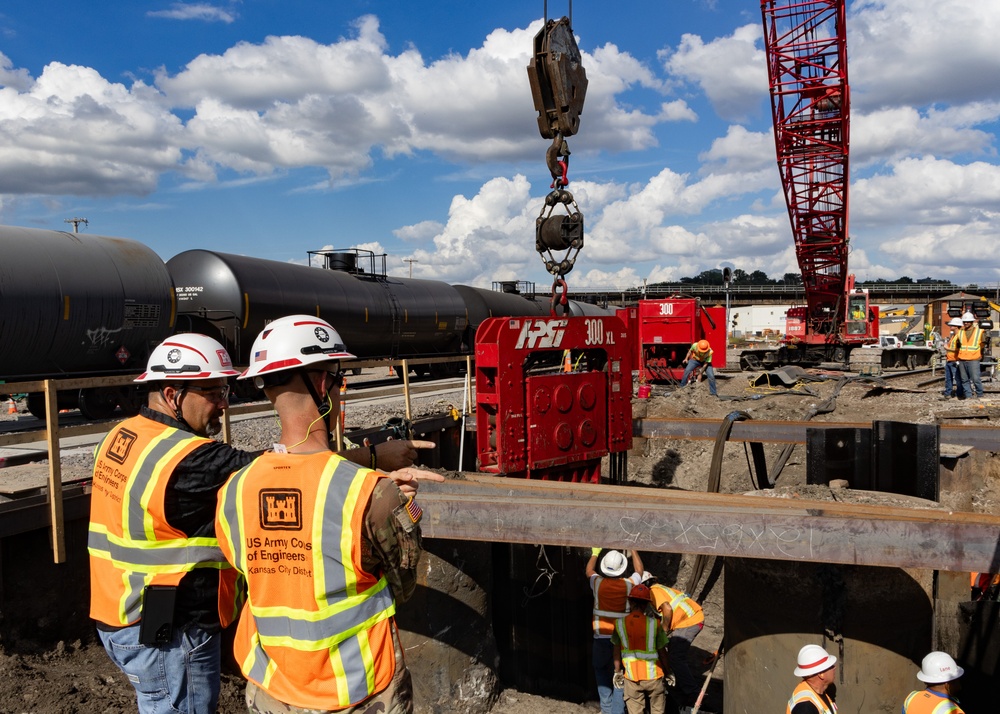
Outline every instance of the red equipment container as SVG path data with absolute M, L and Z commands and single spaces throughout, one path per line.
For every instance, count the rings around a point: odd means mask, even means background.
M 716 369 L 726 367 L 726 312 L 724 307 L 703 307 L 698 298 L 670 298 L 662 300 L 643 300 L 638 303 L 638 315 L 634 340 L 640 382 L 671 382 L 680 380 L 684 369 L 683 362 L 692 344 L 704 339 L 708 340 L 713 349 L 712 364 Z

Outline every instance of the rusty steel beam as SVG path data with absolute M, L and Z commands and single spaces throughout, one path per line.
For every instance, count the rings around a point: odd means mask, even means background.
M 729 437 L 729 441 L 805 444 L 807 428 L 871 428 L 871 422 L 760 421 L 749 420 L 734 423 Z M 647 438 L 715 440 L 722 422 L 718 419 L 679 419 L 645 418 L 633 420 L 633 436 Z M 994 427 L 971 425 L 945 425 L 940 426 L 942 443 L 962 444 L 986 451 L 1000 451 L 1000 431 Z
M 425 514 L 421 523 L 424 537 L 480 541 L 586 547 L 631 548 L 639 550 L 811 562 L 819 562 L 971 572 L 1000 572 L 1000 517 L 935 509 L 873 506 L 807 500 L 699 493 L 647 488 L 629 488 L 464 475 L 462 479 L 420 485 L 419 500 Z

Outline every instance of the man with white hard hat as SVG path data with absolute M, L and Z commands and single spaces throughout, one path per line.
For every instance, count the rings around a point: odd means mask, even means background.
M 983 331 L 979 326 L 972 312 L 965 312 L 961 319 L 963 324 L 957 338 L 957 355 L 963 390 L 966 398 L 974 396 L 980 399 L 984 396 L 980 370 L 980 361 L 982 357 L 982 349 Z
M 792 674 L 803 679 L 794 690 L 786 708 L 786 714 L 834 714 L 837 710 L 832 698 L 827 692 L 835 677 L 837 658 L 818 645 L 809 644 L 801 648 L 797 657 L 797 665 Z
M 905 700 L 902 709 L 902 714 L 964 714 L 955 697 L 959 688 L 959 679 L 964 673 L 963 668 L 958 665 L 951 656 L 944 652 L 934 651 L 923 657 L 920 671 L 916 675 L 919 680 L 927 684 L 925 689 L 911 692 Z
M 216 711 L 220 687 L 222 628 L 234 620 L 237 610 L 237 573 L 221 554 L 214 527 L 217 493 L 231 473 L 249 464 L 258 454 L 238 450 L 211 438 L 221 430 L 221 417 L 228 406 L 229 378 L 238 375 L 224 346 L 202 334 L 178 334 L 166 339 L 151 352 L 146 371 L 135 380 L 149 387 L 148 401 L 139 414 L 118 424 L 96 448 L 88 544 L 91 578 L 91 615 L 110 658 L 127 676 L 137 693 L 137 710 L 142 714 L 165 711 L 211 714 Z
M 962 378 L 959 372 L 958 359 L 958 332 L 963 326 L 962 320 L 957 317 L 951 319 L 947 324 L 950 329 L 950 333 L 944 341 L 945 345 L 945 384 L 943 395 L 945 399 L 955 397 L 964 398 L 965 394 L 962 384 Z
M 640 584 L 643 571 L 643 563 L 637 550 L 630 551 L 634 572 L 630 577 L 622 577 L 628 567 L 628 559 L 622 551 L 608 550 L 600 561 L 600 573 L 597 566 L 601 548 L 594 547 L 585 570 L 593 596 L 593 615 L 592 619 L 593 633 L 592 660 L 602 714 L 624 714 L 625 708 L 623 690 L 614 688 L 613 683 L 614 665 L 611 637 L 615 629 L 616 620 L 628 614 L 628 596 L 634 586 Z

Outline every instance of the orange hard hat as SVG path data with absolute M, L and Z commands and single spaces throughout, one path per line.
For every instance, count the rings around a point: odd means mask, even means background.
M 648 601 L 651 600 L 651 593 L 649 587 L 643 584 L 635 584 L 628 593 L 628 598 Z
M 704 352 L 710 349 L 710 344 L 707 340 L 703 339 L 697 342 L 697 346 L 699 351 Z

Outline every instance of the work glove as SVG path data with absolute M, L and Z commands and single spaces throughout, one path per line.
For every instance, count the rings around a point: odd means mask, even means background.
M 623 672 L 616 672 L 613 676 L 613 685 L 614 689 L 623 689 L 625 685 L 625 678 Z
M 603 548 L 597 547 L 595 547 L 591 549 L 591 555 L 595 557 L 599 555 L 602 549 Z

